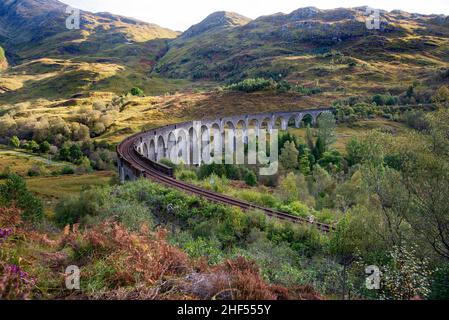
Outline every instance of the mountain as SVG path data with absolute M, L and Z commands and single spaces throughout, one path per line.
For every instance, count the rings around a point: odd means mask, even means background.
M 261 17 L 243 24 L 209 30 L 203 28 L 201 33 L 190 30 L 170 43 L 170 49 L 158 63 L 156 70 L 165 77 L 232 82 L 251 77 L 260 77 L 282 79 L 303 84 L 311 84 L 316 83 L 329 89 L 377 90 L 381 87 L 392 86 L 394 90 L 403 90 L 399 86 L 413 81 L 417 76 L 426 81 L 434 81 L 439 69 L 449 67 L 449 20 L 447 16 L 412 14 L 400 11 L 380 11 L 381 22 L 379 30 L 369 30 L 366 25 L 366 7 L 321 10 L 313 7 L 297 9 L 289 14 L 277 14 Z M 199 26 L 215 25 L 210 21 L 215 14 L 205 19 Z
M 148 82 L 148 74 L 161 56 L 168 50 L 167 41 L 178 36 L 179 33 L 159 26 L 134 19 L 106 13 L 93 13 L 80 11 L 80 30 L 69 30 L 65 25 L 70 13 L 66 13 L 67 5 L 55 0 L 1 0 L 0 5 L 0 45 L 7 51 L 10 68 L 8 74 L 0 79 L 0 86 L 10 89 L 0 99 L 13 102 L 25 99 L 35 99 L 45 94 L 47 98 L 68 97 L 79 92 L 102 91 L 123 92 L 137 85 L 141 85 Z
M 80 30 L 66 29 L 67 6 L 56 0 L 3 0 L 0 4 L 0 46 L 5 49 L 8 61 L 0 58 L 2 68 L 9 67 L 0 78 L 0 103 L 13 103 L 44 98 L 48 100 L 63 99 L 99 92 L 121 94 L 139 86 L 148 95 L 204 88 L 239 81 L 248 78 L 271 78 L 277 81 L 283 80 L 321 93 L 324 101 L 340 97 L 381 93 L 402 94 L 418 81 L 425 89 L 449 82 L 449 17 L 442 15 L 425 15 L 396 11 L 380 11 L 381 22 L 379 30 L 367 28 L 366 7 L 323 10 L 312 7 L 301 8 L 288 14 L 279 13 L 260 17 L 253 20 L 232 12 L 215 12 L 181 34 L 156 25 L 108 13 L 93 13 L 81 11 Z
M 55 0 L 5 0 L 0 5 L 0 41 L 4 46 L 18 62 L 31 59 L 51 56 L 55 57 L 85 54 L 104 54 L 108 50 L 115 50 L 120 46 L 135 43 L 143 43 L 151 40 L 176 37 L 179 33 L 158 26 L 133 19 L 105 13 L 94 14 L 84 11 L 80 11 L 80 30 L 68 30 L 65 22 L 71 13 L 66 13 L 67 5 Z
M 207 32 L 220 31 L 224 31 L 231 28 L 238 26 L 242 26 L 250 22 L 251 19 L 233 12 L 227 12 L 222 11 L 213 13 L 201 22 L 191 27 L 181 35 L 181 38 L 185 39 L 194 37 L 203 34 Z

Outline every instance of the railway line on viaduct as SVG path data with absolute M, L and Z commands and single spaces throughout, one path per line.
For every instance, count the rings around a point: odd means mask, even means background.
M 331 112 L 331 108 L 320 109 L 304 110 L 288 112 L 280 112 L 238 116 L 208 120 L 204 120 L 200 122 L 194 121 L 171 125 L 142 132 L 127 138 L 117 146 L 119 174 L 122 182 L 145 178 L 199 197 L 221 204 L 233 206 L 240 208 L 244 211 L 257 210 L 270 217 L 294 223 L 313 225 L 324 233 L 329 233 L 335 228 L 330 225 L 312 221 L 286 213 L 256 205 L 218 193 L 175 179 L 172 169 L 158 162 L 158 161 L 171 155 L 177 156 L 179 152 L 173 152 L 174 148 L 185 146 L 182 160 L 187 164 L 197 164 L 202 162 L 195 155 L 191 146 L 199 140 L 199 135 L 211 137 L 211 131 L 216 131 L 218 135 L 213 144 L 221 146 L 224 144 L 224 134 L 225 128 L 235 133 L 238 127 L 243 133 L 242 139 L 247 139 L 250 125 L 258 133 L 263 126 L 270 131 L 277 127 L 281 130 L 287 130 L 290 123 L 294 123 L 294 127 L 300 127 L 304 119 L 308 118 L 311 123 L 316 123 L 317 119 L 322 113 Z M 180 130 L 186 133 L 183 135 L 177 134 Z

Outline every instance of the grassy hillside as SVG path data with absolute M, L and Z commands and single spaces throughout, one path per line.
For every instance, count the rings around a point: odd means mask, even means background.
M 0 45 L 0 70 L 2 70 L 6 69 L 8 64 L 7 63 L 6 55 L 4 50 Z
M 94 14 L 87 12 L 81 12 L 80 30 L 67 30 L 66 25 L 66 6 L 58 1 L 48 0 L 27 0 L 18 2 L 8 1 L 0 3 L 0 45 L 4 46 L 12 58 L 10 71 L 4 75 L 0 81 L 0 86 L 6 94 L 0 96 L 0 102 L 16 103 L 41 98 L 52 100 L 61 97 L 68 98 L 77 93 L 104 90 L 120 94 L 139 84 L 152 93 L 161 93 L 156 90 L 151 92 L 152 82 L 148 75 L 157 61 L 167 51 L 167 39 L 176 37 L 179 33 L 155 25 L 128 18 L 105 13 Z
M 262 17 L 250 22 L 240 25 L 217 29 L 187 37 L 183 36 L 172 41 L 168 52 L 160 61 L 156 69 L 164 75 L 175 78 L 206 79 L 233 82 L 246 78 L 262 77 L 288 81 L 311 87 L 320 87 L 325 90 L 360 93 L 389 91 L 402 92 L 419 77 L 420 81 L 430 84 L 441 81 L 439 74 L 440 69 L 448 68 L 449 60 L 449 26 L 447 17 L 410 14 L 397 11 L 381 13 L 382 21 L 380 30 L 368 30 L 365 25 L 365 8 L 322 10 L 314 8 L 302 8 L 287 15 L 281 14 Z M 203 23 L 210 24 L 209 18 Z
M 190 91 L 238 81 L 248 78 L 269 78 L 320 92 L 323 105 L 329 102 L 328 97 L 371 96 L 378 93 L 396 95 L 406 94 L 410 86 L 420 87 L 424 93 L 449 82 L 449 22 L 446 16 L 411 14 L 399 11 L 381 12 L 382 21 L 380 30 L 368 30 L 365 25 L 365 8 L 322 10 L 314 8 L 301 8 L 289 14 L 277 14 L 252 20 L 235 13 L 215 12 L 182 34 L 151 24 L 113 14 L 81 12 L 81 30 L 67 30 L 65 26 L 65 6 L 54 0 L 27 0 L 18 2 L 7 1 L 0 4 L 0 43 L 8 52 L 11 68 L 0 78 L 0 104 L 15 104 L 27 101 L 71 99 L 76 96 L 99 92 L 120 95 L 135 87 L 140 87 L 146 95 L 159 95 L 169 92 Z

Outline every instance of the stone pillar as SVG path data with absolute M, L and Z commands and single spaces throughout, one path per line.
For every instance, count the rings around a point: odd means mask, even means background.
M 288 130 L 288 121 L 290 120 L 283 118 L 281 118 L 281 130 L 285 131 Z
M 125 181 L 125 176 L 123 163 L 121 159 L 118 159 L 118 167 L 120 182 L 122 185 Z
M 210 164 L 211 157 L 210 152 L 211 154 L 211 145 L 210 147 L 211 141 L 211 133 L 209 128 L 203 131 L 201 128 L 201 135 L 200 139 L 201 145 L 201 153 L 200 155 L 201 157 L 200 166 L 202 162 L 203 162 L 207 164 Z

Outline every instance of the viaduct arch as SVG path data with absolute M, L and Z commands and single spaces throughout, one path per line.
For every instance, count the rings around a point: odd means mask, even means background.
M 316 124 L 320 115 L 333 112 L 331 108 L 322 108 L 285 112 L 278 112 L 255 114 L 250 114 L 197 121 L 193 121 L 169 125 L 159 128 L 149 130 L 141 133 L 134 143 L 141 156 L 152 161 L 157 162 L 164 158 L 168 158 L 174 162 L 180 159 L 187 165 L 201 165 L 201 158 L 213 156 L 214 151 L 221 149 L 237 144 L 237 139 L 245 144 L 248 140 L 248 129 L 253 129 L 258 137 L 261 129 L 266 128 L 270 133 L 274 128 L 285 132 L 290 125 L 298 128 L 305 125 L 303 120 L 308 120 L 312 125 Z M 119 171 L 121 181 L 137 179 L 123 162 L 119 161 Z M 240 136 L 236 133 L 240 131 Z

